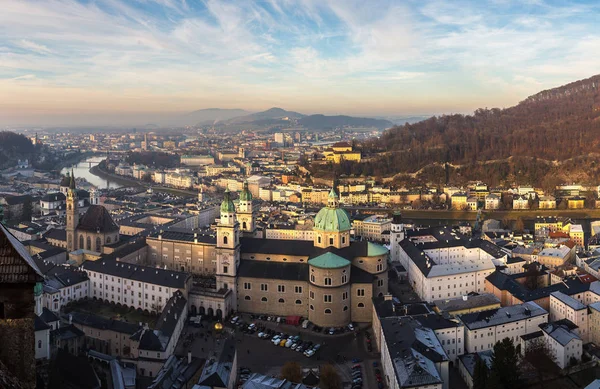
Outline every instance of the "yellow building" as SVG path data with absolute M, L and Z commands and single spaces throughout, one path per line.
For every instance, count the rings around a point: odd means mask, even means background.
M 334 144 L 331 149 L 324 151 L 324 154 L 327 161 L 337 164 L 341 163 L 343 161 L 352 161 L 361 162 L 361 153 L 358 151 L 354 151 L 352 145 L 346 142 L 339 142 Z
M 568 202 L 568 208 L 571 209 L 583 209 L 585 205 L 585 199 L 581 197 L 574 197 L 567 200 Z

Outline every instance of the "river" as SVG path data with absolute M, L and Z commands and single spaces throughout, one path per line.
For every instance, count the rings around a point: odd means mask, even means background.
M 122 186 L 113 181 L 112 182 L 109 180 L 95 175 L 90 172 L 90 162 L 96 164 L 106 158 L 99 156 L 94 156 L 86 159 L 74 165 L 66 167 L 61 170 L 61 174 L 65 174 L 73 169 L 75 177 L 81 177 L 86 179 L 90 183 L 100 189 L 106 189 L 110 188 L 113 189 L 118 188 Z

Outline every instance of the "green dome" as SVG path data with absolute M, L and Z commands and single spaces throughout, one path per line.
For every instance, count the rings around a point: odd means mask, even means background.
M 331 269 L 345 267 L 350 265 L 350 261 L 342 257 L 330 252 L 326 253 L 311 259 L 308 262 L 309 265 L 320 268 Z
M 243 189 L 240 194 L 239 199 L 240 201 L 244 201 L 249 202 L 247 201 L 252 201 L 253 198 L 251 193 L 248 188 L 248 184 L 246 180 L 243 185 Z
M 344 209 L 338 208 L 325 207 L 320 210 L 317 214 L 315 218 L 315 223 L 314 228 L 320 230 L 335 232 L 346 231 L 351 229 L 351 225 L 349 217 L 347 213 Z
M 367 256 L 371 257 L 385 255 L 389 253 L 388 249 L 383 246 L 371 242 L 367 242 Z
M 231 199 L 229 189 L 226 189 L 223 201 L 222 202 L 220 208 L 220 212 L 223 213 L 234 213 L 235 211 L 235 207 L 233 202 Z

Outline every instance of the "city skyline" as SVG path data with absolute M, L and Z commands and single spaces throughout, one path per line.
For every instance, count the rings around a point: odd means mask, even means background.
M 590 2 L 503 1 L 446 3 L 436 2 L 373 2 L 266 1 L 256 2 L 186 1 L 102 1 L 86 2 L 55 0 L 41 3 L 5 0 L 0 20 L 0 125 L 141 125 L 168 116 L 206 108 L 239 108 L 257 112 L 275 106 L 299 112 L 367 116 L 412 115 L 471 112 L 478 107 L 504 107 L 514 105 L 533 93 L 594 75 L 600 65 L 600 27 L 593 22 L 599 6 Z

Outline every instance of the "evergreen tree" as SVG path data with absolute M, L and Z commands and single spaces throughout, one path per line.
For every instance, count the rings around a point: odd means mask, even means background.
M 474 368 L 473 385 L 473 389 L 487 389 L 487 387 L 489 372 L 488 368 L 485 362 L 481 358 L 477 357 L 477 360 Z
M 520 377 L 518 365 L 519 363 L 519 355 L 512 340 L 508 338 L 505 338 L 501 341 L 497 342 L 494 346 L 494 353 L 492 360 L 491 372 L 496 376 L 501 388 L 510 389 L 517 387 Z

